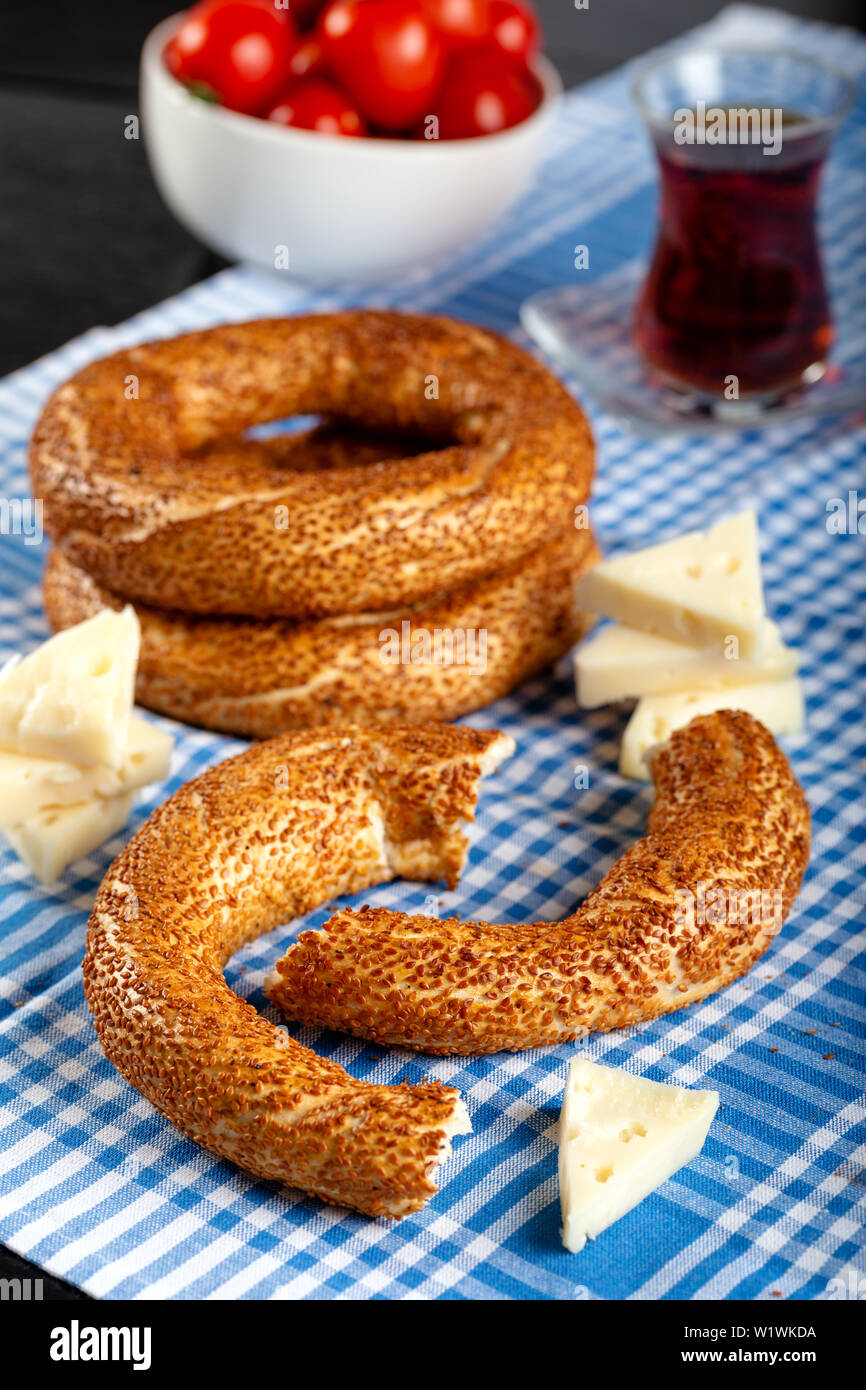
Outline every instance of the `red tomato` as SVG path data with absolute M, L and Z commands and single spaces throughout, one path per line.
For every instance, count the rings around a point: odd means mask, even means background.
M 390 131 L 404 131 L 428 113 L 440 85 L 444 68 L 444 47 L 420 0 L 332 0 L 319 19 L 317 31 L 326 63 L 369 121 Z
M 432 21 L 452 50 L 467 47 L 482 41 L 490 35 L 492 25 L 491 21 L 490 0 L 423 0 Z
M 439 116 L 439 139 L 457 139 L 492 134 L 517 124 L 529 116 L 537 104 L 537 96 L 522 73 L 503 65 L 500 58 L 487 53 L 480 54 L 472 53 L 455 57 L 449 67 L 438 103 L 434 103 L 434 113 Z
M 521 0 L 491 0 L 490 42 L 504 57 L 524 63 L 529 63 L 540 47 L 542 35 L 538 19 L 533 9 Z
M 183 82 L 209 89 L 230 109 L 252 115 L 270 104 L 287 79 L 289 58 L 296 41 L 296 33 L 292 19 L 257 0 L 204 0 L 191 9 L 166 49 L 165 58 L 170 71 Z
M 182 62 L 177 43 L 177 39 L 174 35 L 166 45 L 163 51 L 163 58 L 166 66 L 172 75 L 182 81 L 180 69 Z
M 336 86 L 319 78 L 307 78 L 293 85 L 267 113 L 267 119 L 277 123 L 335 135 L 358 136 L 366 134 L 366 125 L 360 113 Z
M 325 75 L 327 70 L 324 62 L 320 42 L 314 37 L 308 36 L 302 40 L 291 56 L 289 62 L 290 75 L 294 78 Z
M 245 0 L 245 3 L 257 4 L 271 11 L 294 31 L 296 27 L 295 6 L 294 0 Z

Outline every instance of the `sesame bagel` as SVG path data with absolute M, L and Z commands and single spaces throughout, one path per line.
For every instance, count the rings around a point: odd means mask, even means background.
M 675 734 L 653 763 L 656 794 L 647 835 L 621 857 L 583 905 L 563 922 L 518 926 L 413 917 L 382 909 L 340 910 L 317 932 L 304 932 L 277 966 L 267 988 L 271 999 L 291 1018 L 386 1044 L 444 1054 L 516 1050 L 561 1042 L 585 1034 L 634 1024 L 699 1000 L 744 974 L 766 949 L 790 911 L 809 858 L 809 807 L 786 759 L 767 730 L 747 713 L 725 711 L 696 719 Z
M 269 737 L 289 729 L 335 724 L 449 719 L 486 705 L 554 661 L 579 639 L 591 620 L 574 606 L 574 580 L 598 558 L 591 532 L 571 529 L 544 550 L 494 576 L 469 582 L 453 592 L 401 610 L 303 622 L 277 619 L 201 618 L 136 605 L 143 635 L 135 689 L 138 702 L 171 717 L 242 736 Z M 43 583 L 46 614 L 55 629 L 70 626 L 107 607 L 121 608 L 123 600 L 105 590 L 57 549 L 49 557 Z
M 248 1171 L 371 1215 L 401 1216 L 417 1209 L 436 1191 L 432 1174 L 447 1154 L 451 1135 L 470 1128 L 457 1091 L 441 1084 L 379 1086 L 355 1080 L 340 1067 L 297 1043 L 229 989 L 221 970 L 237 948 L 278 924 L 333 898 L 399 876 L 455 882 L 466 852 L 465 822 L 472 819 L 480 779 L 514 749 L 511 739 L 497 733 L 434 725 L 382 730 L 353 728 L 292 734 L 255 746 L 187 783 L 154 812 L 106 873 L 90 917 L 84 966 L 85 991 L 104 1052 L 127 1080 L 191 1139 Z
M 367 612 L 417 601 L 514 564 L 561 532 L 590 491 L 594 444 L 580 407 L 545 367 L 510 342 L 488 331 L 449 319 L 366 310 L 227 325 L 125 350 L 85 367 L 50 397 L 32 438 L 30 460 L 34 496 L 43 499 L 45 528 L 98 583 L 130 600 L 200 614 L 309 617 Z M 255 424 L 308 413 L 372 430 L 407 431 L 426 440 L 425 451 L 411 457 L 351 460 L 311 469 L 290 444 L 241 438 Z

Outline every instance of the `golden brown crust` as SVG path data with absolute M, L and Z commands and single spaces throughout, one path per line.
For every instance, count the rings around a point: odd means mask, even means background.
M 466 584 L 455 592 L 398 612 L 344 619 L 297 622 L 277 619 L 199 618 L 137 606 L 143 634 L 136 693 L 139 703 L 186 722 L 246 736 L 269 737 L 288 729 L 334 724 L 449 719 L 486 705 L 560 657 L 585 631 L 590 619 L 574 608 L 574 581 L 599 555 L 590 532 L 571 529 L 546 548 L 499 575 Z M 107 606 L 119 608 L 124 600 L 105 591 L 57 549 L 49 557 L 44 580 L 45 611 L 54 629 L 71 626 Z M 404 654 L 413 654 L 413 636 L 439 631 L 462 635 L 476 664 L 383 663 L 380 633 L 390 629 L 403 643 L 402 620 L 411 621 Z M 483 630 L 486 647 L 480 662 L 479 633 Z
M 30 458 L 34 495 L 43 499 L 46 529 L 100 584 L 134 600 L 195 613 L 300 616 L 358 613 L 416 601 L 513 564 L 561 532 L 589 491 L 593 466 L 593 440 L 582 410 L 544 366 L 498 335 L 449 319 L 374 310 L 227 325 L 133 348 L 87 366 L 51 396 L 33 435 Z M 411 458 L 310 470 L 284 447 L 232 439 L 259 422 L 307 412 L 378 429 L 409 430 L 450 445 Z
M 473 1054 L 540 1046 L 635 1023 L 701 999 L 746 972 L 767 947 L 791 909 L 809 858 L 809 813 L 804 794 L 771 734 L 748 713 L 725 711 L 696 719 L 674 735 L 655 761 L 656 798 L 646 836 L 623 855 L 581 907 L 564 922 L 514 926 L 412 917 L 384 909 L 339 910 L 319 932 L 305 932 L 279 963 L 268 985 L 269 996 L 292 1018 L 387 1044 L 444 1054 Z
M 458 1132 L 462 1108 L 456 1090 L 439 1084 L 388 1087 L 356 1081 L 339 1066 L 296 1043 L 233 993 L 222 977 L 222 966 L 245 941 L 336 896 L 402 875 L 455 882 L 465 855 L 464 823 L 473 818 L 479 779 L 514 748 L 502 734 L 437 725 L 381 730 L 359 728 L 288 734 L 221 763 L 186 785 L 155 811 L 105 875 L 89 922 L 84 969 L 85 991 L 105 1053 L 131 1084 L 197 1143 L 253 1172 L 369 1214 L 399 1216 L 419 1208 L 436 1189 L 431 1175 L 446 1151 L 449 1132 Z

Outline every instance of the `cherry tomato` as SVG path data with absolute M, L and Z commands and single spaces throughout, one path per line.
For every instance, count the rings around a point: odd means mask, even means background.
M 289 70 L 292 78 L 301 78 L 311 76 L 324 76 L 327 70 L 324 62 L 321 45 L 314 36 L 303 37 L 299 45 L 292 54 L 289 60 Z
M 306 78 L 289 88 L 267 114 L 267 119 L 277 123 L 335 135 L 358 136 L 366 134 L 366 125 L 359 111 L 335 85 L 319 78 Z
M 212 92 L 227 108 L 253 115 L 270 104 L 287 80 L 290 55 L 297 41 L 294 25 L 290 17 L 257 0 L 203 0 L 189 11 L 181 26 L 167 46 L 165 58 L 170 71 L 184 83 Z
M 182 81 L 181 70 L 182 60 L 175 35 L 168 42 L 163 51 L 163 58 L 166 66 L 172 75 Z
M 440 97 L 432 110 L 439 116 L 439 139 L 458 139 L 492 134 L 518 124 L 529 116 L 537 104 L 537 97 L 522 73 L 502 64 L 501 58 L 488 53 L 480 54 L 474 52 L 454 57 L 448 69 Z
M 540 47 L 542 37 L 539 21 L 533 9 L 521 0 L 491 0 L 489 38 L 491 45 L 507 58 L 522 63 L 529 63 Z
M 453 51 L 474 45 L 489 37 L 492 28 L 490 0 L 422 0 L 434 25 Z
M 326 63 L 369 121 L 389 131 L 402 131 L 412 126 L 431 110 L 431 103 L 439 88 L 444 70 L 444 46 L 420 0 L 332 0 L 319 19 L 317 30 Z
M 297 26 L 295 15 L 295 5 L 294 0 L 245 0 L 245 3 L 257 4 L 271 11 L 294 32 Z

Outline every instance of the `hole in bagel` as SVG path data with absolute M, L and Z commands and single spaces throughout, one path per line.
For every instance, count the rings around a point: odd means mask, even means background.
M 234 444 L 242 451 L 268 460 L 272 466 L 289 468 L 293 471 L 326 471 L 400 460 L 443 450 L 458 442 L 453 438 L 432 436 L 406 430 L 368 429 L 351 422 L 301 416 L 254 426 L 243 434 Z
M 254 425 L 242 433 L 241 438 L 263 440 L 273 437 L 294 435 L 313 430 L 324 423 L 323 417 L 315 415 L 301 415 L 273 421 L 268 421 Z

